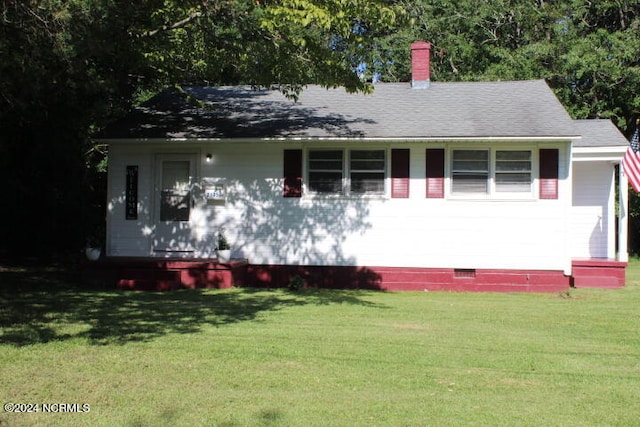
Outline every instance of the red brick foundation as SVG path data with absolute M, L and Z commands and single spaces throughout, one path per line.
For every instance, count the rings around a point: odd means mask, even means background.
M 472 292 L 560 292 L 568 290 L 571 286 L 578 287 L 616 288 L 624 286 L 626 263 L 609 260 L 590 259 L 573 261 L 572 276 L 567 276 L 561 271 L 530 270 L 480 269 L 328 266 L 252 265 L 243 259 L 235 259 L 227 263 L 221 263 L 216 260 L 183 260 L 108 258 L 89 265 L 84 275 L 90 280 L 121 289 L 161 291 L 184 288 L 212 288 L 221 289 L 233 287 L 286 288 L 292 280 L 301 280 L 305 287 L 344 289 L 365 289 L 391 291 L 449 291 Z
M 391 291 L 459 291 L 482 292 L 558 292 L 570 289 L 571 278 L 558 271 L 518 270 L 489 270 L 418 268 L 360 267 L 268 265 L 249 265 L 247 273 L 247 284 L 251 287 L 286 287 L 289 282 L 298 275 L 303 280 L 306 287 L 353 289 L 373 289 Z

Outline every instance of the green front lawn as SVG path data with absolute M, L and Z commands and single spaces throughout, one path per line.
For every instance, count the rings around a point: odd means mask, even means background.
M 597 426 L 635 426 L 640 418 L 640 262 L 634 260 L 628 272 L 628 286 L 619 290 L 582 289 L 560 294 L 420 293 L 307 290 L 298 292 L 240 289 L 157 293 L 84 290 L 55 269 L 37 271 L 0 267 L 0 401 L 40 405 L 37 413 L 7 413 L 0 409 L 0 425 L 173 426 Z M 89 404 L 89 413 L 42 412 L 44 403 Z

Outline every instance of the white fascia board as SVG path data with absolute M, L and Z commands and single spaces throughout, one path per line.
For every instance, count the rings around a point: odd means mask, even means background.
M 222 141 L 222 139 L 210 138 L 96 138 L 94 141 L 101 144 L 130 144 L 134 143 L 143 144 L 165 144 L 169 143 L 173 144 L 178 143 L 189 143 L 212 142 Z
M 627 149 L 627 146 L 610 146 L 606 147 L 573 147 L 572 153 L 573 155 L 573 161 L 602 161 L 619 162 L 623 157 Z
M 503 142 L 541 142 L 545 141 L 562 142 L 571 142 L 581 137 L 577 136 L 565 136 L 485 136 L 463 137 L 285 137 L 263 138 L 98 138 L 94 139 L 95 142 L 103 144 L 125 144 L 138 143 L 142 144 L 161 143 L 200 143 L 204 142 L 227 143 L 242 143 L 289 142 L 302 142 L 325 141 L 346 142 L 350 141 L 355 142 L 384 142 L 382 141 L 411 143 L 420 142 L 471 142 L 475 141 L 484 142 L 490 141 Z
M 531 142 L 551 141 L 556 142 L 569 142 L 581 138 L 576 136 L 554 136 L 534 137 L 524 136 L 520 137 L 516 136 L 476 136 L 472 137 L 304 137 L 282 138 L 266 138 L 261 141 L 332 141 L 383 142 L 383 141 L 412 143 L 419 142 L 454 142 L 458 141 L 463 142 L 481 141 L 482 142 L 491 141 L 520 142 L 524 141 Z

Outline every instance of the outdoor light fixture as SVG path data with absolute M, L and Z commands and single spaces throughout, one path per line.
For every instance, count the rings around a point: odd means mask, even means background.
M 212 161 L 212 155 L 211 153 L 207 153 L 206 156 L 206 161 L 207 163 L 211 163 Z

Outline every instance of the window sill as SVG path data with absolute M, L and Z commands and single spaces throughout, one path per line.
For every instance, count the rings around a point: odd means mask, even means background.
M 456 194 L 458 195 L 449 194 L 446 198 L 446 200 L 455 201 L 484 202 L 535 202 L 540 200 L 532 194 L 520 195 L 506 195 L 478 195 L 466 194 L 468 195 Z
M 383 194 L 320 194 L 322 193 L 308 194 L 308 193 L 303 195 L 302 199 L 315 200 L 379 200 L 388 200 L 392 198 L 389 195 Z

